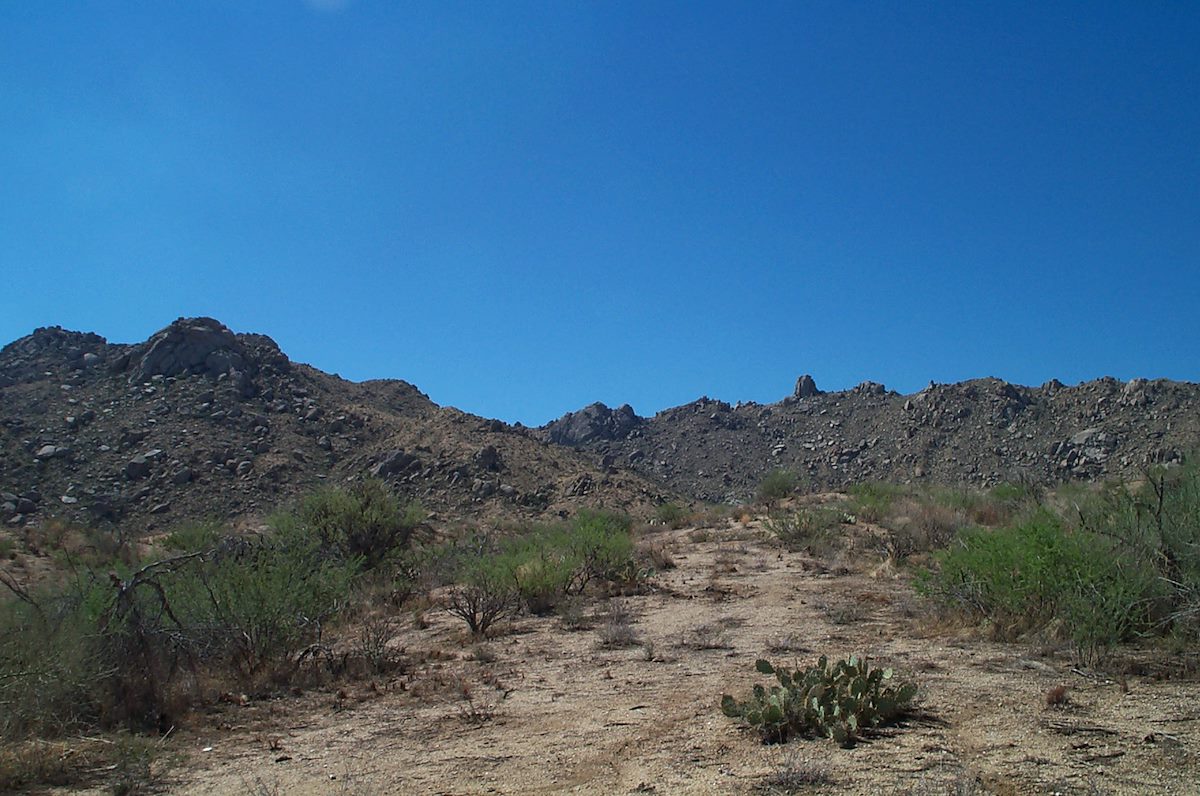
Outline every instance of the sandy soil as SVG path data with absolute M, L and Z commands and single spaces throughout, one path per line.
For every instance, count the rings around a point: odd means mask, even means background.
M 733 524 L 719 531 L 665 531 L 653 540 L 672 548 L 677 567 L 655 576 L 651 593 L 614 598 L 630 612 L 638 646 L 607 648 L 601 642 L 606 602 L 590 605 L 591 629 L 566 630 L 559 618 L 523 618 L 481 648 L 466 639 L 461 622 L 435 610 L 422 630 L 406 616 L 395 643 L 411 662 L 407 674 L 268 702 L 224 706 L 180 729 L 172 743 L 187 754 L 187 763 L 171 772 L 170 792 L 195 796 L 215 794 L 749 794 L 753 793 L 926 794 L 1200 794 L 1200 683 L 1131 676 L 1120 682 L 1073 669 L 1068 656 L 1022 646 L 974 640 L 957 631 L 934 632 L 906 581 L 869 552 L 831 569 L 802 552 L 786 552 L 760 539 L 756 527 Z M 848 750 L 819 739 L 769 747 L 719 712 L 720 694 L 744 695 L 759 677 L 752 670 L 757 657 L 790 664 L 850 653 L 865 654 L 920 682 L 919 715 Z M 1059 684 L 1067 686 L 1067 705 L 1048 709 L 1044 694 Z M 789 772 L 792 782 L 813 781 L 789 791 L 782 786 Z

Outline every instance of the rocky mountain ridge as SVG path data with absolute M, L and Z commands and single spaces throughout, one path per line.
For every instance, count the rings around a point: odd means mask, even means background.
M 729 403 L 704 398 L 642 418 L 627 405 L 612 409 L 598 402 L 536 430 L 439 407 L 412 385 L 395 379 L 352 383 L 290 360 L 268 336 L 235 333 L 211 318 L 181 318 L 138 345 L 114 344 L 95 334 L 45 327 L 0 349 L 0 522 L 14 527 L 55 518 L 149 532 L 204 518 L 251 520 L 318 486 L 373 474 L 386 479 L 400 495 L 453 518 L 535 516 L 568 512 L 581 505 L 604 505 L 644 512 L 664 500 L 744 501 L 770 469 L 793 469 L 807 488 L 838 488 L 860 480 L 917 481 L 987 485 L 1023 477 L 1043 482 L 1134 475 L 1145 463 L 1178 461 L 1200 446 L 1200 385 L 1168 381 L 1098 379 L 1071 388 L 1054 381 L 1033 389 L 990 378 L 936 386 L 905 397 L 869 381 L 845 392 L 821 392 L 810 375 L 799 378 L 794 394 L 775 404 Z
M 807 489 L 830 489 L 866 480 L 901 482 L 919 481 L 986 486 L 1022 478 L 1042 483 L 1135 476 L 1146 464 L 1177 462 L 1200 447 L 1200 385 L 1162 380 L 1104 378 L 1069 387 L 1055 380 L 1036 388 L 1017 386 L 992 377 L 951 384 L 934 384 L 908 397 L 869 381 L 847 391 L 823 393 L 809 374 L 798 378 L 793 395 L 773 404 L 741 403 L 735 405 L 705 398 L 643 418 L 627 406 L 614 410 L 596 403 L 538 429 L 546 440 L 590 452 L 609 465 L 630 467 L 684 494 L 713 502 L 749 500 L 764 475 L 775 468 L 793 470 Z
M 15 527 L 59 517 L 71 522 L 152 531 L 199 519 L 257 519 L 287 500 L 325 483 L 341 482 L 369 472 L 388 480 L 399 494 L 450 516 L 530 516 L 569 511 L 584 503 L 643 509 L 664 499 L 661 489 L 634 473 L 599 467 L 593 456 L 543 441 L 517 427 L 437 406 L 408 382 L 387 380 L 352 383 L 291 361 L 268 336 L 235 333 L 211 318 L 181 318 L 138 345 L 113 344 L 98 335 L 45 327 L 0 349 L 0 521 Z

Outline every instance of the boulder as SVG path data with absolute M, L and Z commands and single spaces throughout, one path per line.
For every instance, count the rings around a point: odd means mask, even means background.
M 611 440 L 624 439 L 643 422 L 636 414 L 630 405 L 626 404 L 614 410 L 597 401 L 581 410 L 568 414 L 544 427 L 545 434 L 552 442 L 573 447 L 597 440 Z
M 886 394 L 886 388 L 883 384 L 867 380 L 862 382 L 854 388 L 853 392 L 860 395 L 881 396 Z M 815 391 L 815 383 L 812 387 Z M 797 388 L 800 388 L 798 383 Z
M 130 376 L 130 383 L 148 381 L 157 376 L 169 377 L 182 375 L 205 374 L 215 376 L 232 373 L 239 373 L 237 380 L 242 381 L 246 378 L 243 374 L 252 367 L 246 351 L 234 333 L 222 324 L 211 318 L 181 318 L 150 337 L 134 354 L 131 360 L 133 370 Z M 245 384 L 241 384 L 238 392 L 245 392 Z
M 124 467 L 124 475 L 126 479 L 132 481 L 139 480 L 148 476 L 150 472 L 150 464 L 144 456 L 138 455 L 129 460 Z
M 492 445 L 487 445 L 476 452 L 473 457 L 475 464 L 484 470 L 497 472 L 503 469 L 503 464 L 501 456 L 496 447 Z
M 411 468 L 420 466 L 420 460 L 415 456 L 406 452 L 402 448 L 386 453 L 370 470 L 372 475 L 378 477 L 385 477 L 403 473 Z
M 798 378 L 793 393 L 793 397 L 803 399 L 815 396 L 822 392 L 818 389 L 812 376 L 808 374 L 804 374 Z

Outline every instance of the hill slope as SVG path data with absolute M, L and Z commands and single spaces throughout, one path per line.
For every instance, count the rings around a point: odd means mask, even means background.
M 455 515 L 539 515 L 589 503 L 631 508 L 656 503 L 660 489 L 635 474 L 600 468 L 592 456 L 543 442 L 525 430 L 439 406 L 403 380 L 352 383 L 289 360 L 269 337 L 234 333 L 212 318 L 179 319 L 139 345 L 111 344 L 98 335 L 45 327 L 0 349 L 0 520 L 16 526 L 55 515 L 86 523 L 107 523 L 135 530 L 151 530 L 206 517 L 253 518 L 316 486 L 373 472 L 388 479 L 401 495 Z

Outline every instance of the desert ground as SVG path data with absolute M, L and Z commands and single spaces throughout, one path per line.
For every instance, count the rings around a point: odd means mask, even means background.
M 389 649 L 405 662 L 397 675 L 334 683 L 270 701 L 231 699 L 193 716 L 167 739 L 177 762 L 163 774 L 168 792 L 196 796 L 223 794 L 731 794 L 808 793 L 866 794 L 1200 794 L 1200 683 L 1172 677 L 1168 666 L 1137 662 L 1137 651 L 1125 651 L 1124 674 L 1101 674 L 1074 666 L 1068 649 L 1050 644 L 992 642 L 981 631 L 937 618 L 914 592 L 908 574 L 893 567 L 871 543 L 869 528 L 836 555 L 784 550 L 754 521 L 727 520 L 712 528 L 656 529 L 640 541 L 664 550 L 676 566 L 656 573 L 641 593 L 600 598 L 573 617 L 520 617 L 481 643 L 469 638 L 461 621 L 436 608 L 397 614 Z M 916 710 L 900 724 L 874 733 L 851 749 L 820 738 L 769 746 L 717 708 L 722 692 L 742 696 L 765 678 L 753 671 L 758 657 L 789 666 L 852 653 L 863 655 L 920 684 Z

